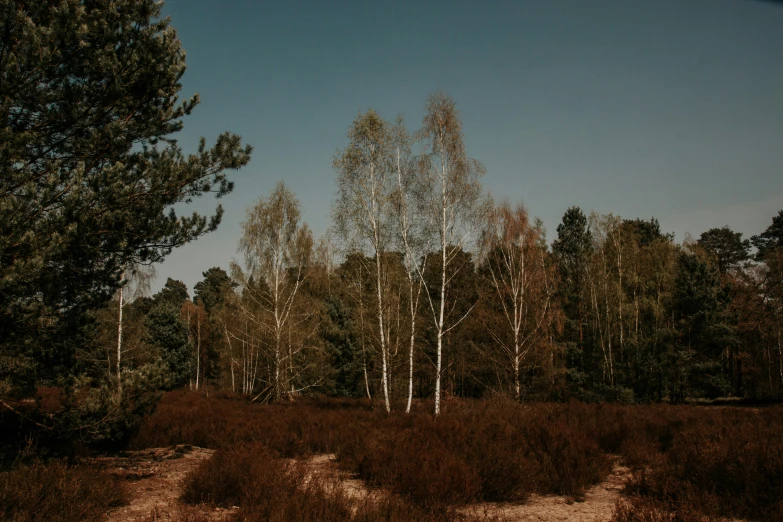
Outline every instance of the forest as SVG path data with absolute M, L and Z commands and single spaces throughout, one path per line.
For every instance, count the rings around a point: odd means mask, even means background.
M 194 389 L 228 389 L 265 401 L 310 394 L 377 399 L 389 411 L 394 403 L 407 411 L 413 399 L 507 395 L 519 400 L 563 400 L 682 403 L 687 400 L 727 398 L 778 400 L 781 392 L 781 251 L 783 210 L 769 227 L 749 240 L 727 227 L 711 229 L 680 245 L 660 229 L 657 220 L 626 219 L 568 208 L 551 244 L 539 220 L 530 219 L 523 204 L 491 203 L 468 173 L 451 173 L 439 165 L 421 173 L 421 158 L 402 154 L 412 147 L 389 147 L 386 136 L 364 137 L 362 129 L 372 126 L 384 133 L 390 126 L 371 112 L 361 115 L 350 130 L 351 143 L 335 161 L 338 185 L 334 233 L 316 241 L 300 218 L 297 198 L 281 183 L 248 211 L 239 248 L 244 262 L 232 264 L 230 274 L 216 266 L 205 271 L 191 298 L 183 282 L 170 279 L 155 296 L 133 296 L 143 287 L 144 267 L 127 269 L 130 283 L 96 314 L 97 345 L 103 350 L 104 372 L 117 385 L 159 360 L 166 361 L 165 378 Z M 460 158 L 443 164 L 459 165 Z
M 180 445 L 208 448 L 217 452 L 186 479 L 183 503 L 239 508 L 231 520 L 471 520 L 456 508 L 477 502 L 524 501 L 532 494 L 559 494 L 578 501 L 621 460 L 633 473 L 613 514 L 614 520 L 709 520 L 722 517 L 781 520 L 783 448 L 776 440 L 783 394 L 783 209 L 749 239 L 722 223 L 680 242 L 654 218 L 626 218 L 579 208 L 578 194 L 553 232 L 523 204 L 492 195 L 482 187 L 485 165 L 472 156 L 456 100 L 441 90 L 423 97 L 419 123 L 363 108 L 350 125 L 334 124 L 333 192 L 329 230 L 317 238 L 304 220 L 299 199 L 282 180 L 247 209 L 231 266 L 203 268 L 203 278 L 191 289 L 172 277 L 154 294 L 155 267 L 176 248 L 219 230 L 223 209 L 218 205 L 212 215 L 178 214 L 198 197 L 227 195 L 235 188 L 230 172 L 250 166 L 254 148 L 229 131 L 185 154 L 175 137 L 200 98 L 179 99 L 186 55 L 168 18 L 160 17 L 160 2 L 124 0 L 28 2 L 0 0 L 0 456 L 0 518 L 12 520 L 104 520 L 108 508 L 125 503 L 115 476 L 94 473 L 93 455 Z M 357 506 L 330 484 L 314 485 L 304 470 L 278 459 L 308 459 L 316 454 L 334 454 L 341 469 L 390 494 Z M 42 518 L 23 508 L 53 501 Z M 180 520 L 203 520 L 195 511 Z M 248 457 L 248 470 L 235 466 Z

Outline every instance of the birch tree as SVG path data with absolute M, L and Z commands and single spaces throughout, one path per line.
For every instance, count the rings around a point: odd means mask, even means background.
M 118 305 L 117 318 L 117 336 L 115 356 L 116 358 L 115 364 L 117 387 L 117 393 L 122 395 L 122 358 L 124 352 L 123 343 L 123 333 L 124 321 L 123 316 L 124 308 L 135 299 L 145 295 L 149 292 L 150 284 L 155 276 L 155 270 L 153 266 L 146 267 L 139 265 L 129 264 L 123 270 L 122 277 L 123 283 L 117 291 L 117 301 Z
M 381 358 L 381 384 L 386 411 L 391 411 L 389 388 L 389 350 L 387 332 L 389 320 L 386 314 L 386 296 L 384 290 L 386 252 L 393 238 L 391 221 L 393 180 L 389 167 L 390 138 L 388 125 L 375 111 L 369 110 L 355 119 L 348 134 L 349 144 L 343 151 L 339 151 L 334 159 L 333 166 L 337 174 L 337 196 L 333 212 L 336 230 L 350 250 L 371 254 L 373 265 L 371 269 L 374 279 L 378 338 Z
M 509 361 L 513 377 L 514 395 L 518 400 L 521 396 L 520 368 L 523 360 L 543 335 L 547 334 L 552 317 L 552 301 L 555 289 L 553 267 L 546 264 L 546 248 L 540 226 L 531 226 L 526 208 L 521 203 L 513 208 L 507 201 L 488 211 L 486 226 L 481 235 L 481 255 L 483 270 L 494 292 L 494 296 L 500 305 L 506 328 L 501 332 L 490 328 L 490 333 Z
M 270 384 L 272 398 L 277 399 L 282 395 L 291 376 L 286 374 L 292 366 L 291 357 L 292 349 L 285 344 L 299 292 L 305 276 L 305 269 L 310 259 L 313 246 L 312 234 L 308 226 L 300 222 L 299 203 L 295 196 L 282 182 L 278 182 L 268 198 L 262 198 L 254 205 L 248 209 L 246 221 L 242 224 L 243 232 L 239 248 L 245 259 L 246 271 L 234 270 L 235 275 L 242 279 L 238 282 L 247 288 L 251 278 L 266 284 L 259 286 L 260 291 L 247 293 L 248 297 L 269 313 L 269 318 L 248 314 L 250 319 L 268 330 L 271 334 L 272 375 Z
M 483 196 L 479 179 L 484 173 L 484 166 L 478 161 L 468 157 L 465 149 L 462 125 L 454 100 L 441 92 L 430 96 L 427 103 L 427 112 L 423 120 L 423 126 L 418 135 L 424 142 L 424 151 L 420 163 L 421 174 L 426 177 L 426 189 L 424 210 L 433 229 L 439 252 L 440 283 L 435 291 L 436 295 L 426 286 L 426 294 L 436 334 L 436 369 L 434 414 L 439 415 L 441 407 L 441 378 L 443 370 L 443 336 L 462 321 L 465 316 L 458 318 L 451 324 L 446 324 L 446 303 L 449 284 L 454 275 L 455 258 L 472 239 L 473 233 L 487 207 L 487 199 Z
M 194 364 L 195 375 L 191 377 L 191 389 L 199 390 L 202 381 L 203 369 L 205 365 L 205 358 L 206 345 L 210 332 L 207 314 L 203 303 L 188 300 L 182 305 L 181 314 L 183 319 L 188 328 L 190 341 L 195 353 Z
M 416 321 L 419 311 L 419 304 L 424 283 L 423 279 L 420 275 L 425 269 L 429 247 L 427 239 L 426 221 L 421 212 L 422 198 L 425 193 L 424 179 L 420 174 L 411 153 L 411 137 L 405 127 L 403 119 L 399 116 L 392 130 L 392 160 L 397 182 L 396 192 L 394 196 L 395 214 L 397 218 L 397 240 L 403 255 L 404 266 L 408 284 L 408 307 L 410 331 L 408 357 L 408 394 L 406 408 L 406 413 L 410 412 L 413 394 L 415 341 L 416 337 Z

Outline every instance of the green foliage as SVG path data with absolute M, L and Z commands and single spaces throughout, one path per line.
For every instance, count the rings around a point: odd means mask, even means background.
M 165 388 L 170 389 L 183 385 L 187 382 L 191 374 L 193 351 L 189 338 L 188 327 L 180 318 L 180 309 L 171 303 L 163 302 L 152 308 L 146 318 L 146 323 L 148 334 L 148 342 L 160 349 L 160 357 L 166 369 L 164 382 Z
M 33 359 L 42 371 L 60 375 L 74 372 L 76 348 L 82 343 L 81 332 L 90 325 L 85 313 L 106 303 L 120 283 L 122 268 L 130 263 L 160 262 L 171 250 L 217 228 L 223 212 L 219 205 L 213 216 L 179 217 L 171 207 L 211 192 L 220 197 L 233 189 L 225 170 L 243 167 L 250 159 L 251 147 L 243 146 L 238 136 L 224 132 L 210 148 L 202 138 L 195 154 L 185 155 L 172 136 L 183 127 L 182 119 L 198 105 L 198 97 L 179 100 L 186 55 L 168 19 L 160 17 L 161 4 L 150 0 L 24 2 L 16 0 L 1 0 L 0 9 L 0 141 L 0 348 L 4 357 Z
M 741 263 L 750 258 L 749 250 L 751 244 L 749 240 L 743 240 L 741 232 L 733 232 L 729 227 L 725 226 L 721 228 L 713 228 L 701 234 L 698 244 L 715 260 L 720 273 L 725 274 L 730 270 L 739 267 Z
M 329 296 L 326 299 L 326 315 L 330 321 L 323 327 L 322 335 L 327 349 L 331 357 L 334 370 L 332 394 L 336 396 L 352 397 L 361 396 L 362 372 L 362 354 L 356 338 L 356 331 L 351 318 L 350 312 L 339 297 Z
M 729 387 L 720 373 L 719 356 L 731 336 L 730 327 L 721 313 L 725 308 L 728 296 L 721 287 L 718 273 L 694 254 L 681 252 L 678 259 L 677 274 L 670 309 L 674 322 L 674 335 L 669 354 L 670 376 L 672 400 L 681 401 L 688 395 L 700 395 L 719 396 L 726 392 Z
M 660 240 L 673 240 L 673 234 L 662 234 L 659 221 L 654 216 L 648 221 L 640 219 L 628 220 L 623 220 L 622 226 L 628 234 L 633 235 L 641 246 L 649 246 L 654 242 Z
M 181 281 L 168 278 L 163 288 L 153 296 L 153 301 L 155 305 L 170 305 L 179 310 L 189 297 L 188 291 L 186 285 Z
M 586 301 L 583 296 L 583 287 L 586 276 L 586 270 L 593 247 L 593 240 L 586 217 L 579 207 L 573 206 L 566 211 L 557 229 L 558 238 L 552 243 L 552 252 L 560 274 L 558 294 L 565 317 L 565 325 L 563 337 L 567 347 L 566 354 L 566 365 L 568 369 L 568 378 L 574 387 L 580 388 L 586 380 L 585 363 L 584 329 Z
M 783 210 L 780 210 L 777 216 L 774 216 L 771 223 L 764 232 L 751 238 L 751 242 L 757 249 L 757 259 L 762 260 L 770 253 L 776 249 L 783 247 Z
M 194 291 L 196 300 L 202 302 L 207 313 L 221 305 L 224 301 L 228 292 L 236 285 L 222 268 L 217 267 L 213 267 L 202 273 L 203 280 L 195 284 Z

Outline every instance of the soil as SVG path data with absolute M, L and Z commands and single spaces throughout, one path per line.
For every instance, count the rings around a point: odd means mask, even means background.
M 217 522 L 227 520 L 232 511 L 239 508 L 226 509 L 202 507 L 196 508 L 186 506 L 179 501 L 184 476 L 213 454 L 213 450 L 188 446 L 178 446 L 169 448 L 158 448 L 124 453 L 118 456 L 96 458 L 95 464 L 126 480 L 130 499 L 130 504 L 115 509 L 107 514 L 107 520 L 123 522 L 154 522 L 171 520 L 185 513 L 193 513 Z M 579 499 L 551 495 L 545 496 L 533 495 L 524 503 L 480 503 L 461 509 L 462 514 L 484 517 L 488 520 L 523 521 L 609 521 L 616 502 L 624 485 L 631 474 L 627 468 L 615 462 L 613 471 L 606 480 L 590 489 Z M 338 469 L 334 455 L 317 455 L 305 461 L 313 476 L 339 480 L 345 493 L 352 498 L 360 499 L 382 495 L 380 491 L 368 488 L 364 482 Z
M 99 457 L 94 460 L 95 465 L 106 469 L 116 476 L 125 480 L 130 500 L 129 504 L 114 509 L 107 514 L 107 521 L 128 522 L 154 522 L 171 520 L 184 512 L 191 512 L 195 509 L 185 505 L 179 501 L 184 477 L 202 462 L 212 456 L 213 450 L 184 445 L 165 448 L 156 448 L 138 451 L 125 452 L 117 456 Z M 213 520 L 218 521 L 225 519 L 228 510 L 203 507 L 197 511 Z
M 626 482 L 631 476 L 630 469 L 619 464 L 619 458 L 615 458 L 612 473 L 602 482 L 586 491 L 583 498 L 579 498 L 551 495 L 531 495 L 526 503 L 512 502 L 498 502 L 474 504 L 460 510 L 461 514 L 492 520 L 511 522 L 532 521 L 554 521 L 585 522 L 610 521 L 616 503 Z M 308 460 L 308 464 L 313 472 L 328 477 L 338 477 L 346 493 L 353 498 L 363 498 L 367 496 L 381 494 L 376 490 L 368 489 L 364 482 L 345 473 L 338 468 L 334 455 L 318 455 Z
M 612 473 L 601 483 L 587 490 L 582 498 L 578 498 L 552 495 L 531 495 L 527 502 L 523 504 L 510 502 L 498 503 L 484 503 L 471 506 L 465 510 L 466 513 L 509 521 L 579 521 L 587 522 L 610 521 L 616 503 L 626 482 L 631 476 L 630 469 L 615 462 Z

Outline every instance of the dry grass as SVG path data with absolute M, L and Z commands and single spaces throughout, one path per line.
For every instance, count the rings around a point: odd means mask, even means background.
M 47 464 L 36 462 L 29 465 L 20 466 L 8 472 L 0 473 L 0 519 L 15 522 L 31 522 L 35 521 L 60 522 L 82 521 L 87 522 L 103 520 L 108 509 L 123 504 L 127 501 L 125 491 L 121 482 L 112 476 L 99 470 L 81 466 L 70 467 L 60 461 L 53 461 Z
M 219 450 L 188 477 L 183 499 L 195 506 L 202 504 L 238 508 L 224 514 L 229 520 L 450 520 L 461 507 L 477 502 L 523 501 L 532 494 L 558 494 L 579 500 L 586 490 L 609 475 L 613 455 L 618 455 L 634 471 L 614 515 L 616 521 L 694 521 L 737 518 L 770 522 L 783 520 L 783 406 L 758 409 L 725 407 L 592 405 L 574 402 L 566 404 L 520 404 L 504 400 L 452 402 L 441 416 L 433 419 L 428 404 L 419 404 L 414 412 L 388 414 L 365 401 L 301 399 L 295 403 L 256 405 L 236 396 L 211 397 L 180 391 L 166 394 L 155 413 L 146 418 L 130 444 L 133 449 L 189 444 Z M 98 471 L 54 461 L 47 465 L 35 463 L 0 474 L 0 518 L 10 520 L 100 520 L 109 506 L 125 501 L 120 481 Z M 311 477 L 302 464 L 287 459 L 304 459 L 320 453 L 335 453 L 337 466 L 385 493 L 361 499 L 346 495 L 337 482 L 326 477 Z M 178 518 L 197 521 L 204 511 L 184 509 Z

